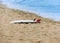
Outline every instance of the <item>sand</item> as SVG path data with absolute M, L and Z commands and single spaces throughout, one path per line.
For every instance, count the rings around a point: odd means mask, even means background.
M 32 13 L 22 11 L 18 10 L 10 9 L 6 7 L 4 7 L 4 4 L 1 8 L 0 6 L 0 43 L 60 43 L 60 23 L 49 19 L 44 18 Z M 40 18 L 42 20 L 41 23 L 33 24 L 11 24 L 9 23 L 13 20 L 21 20 L 21 19 L 25 20 L 26 19 L 27 20 L 28 19 L 32 20 L 34 18 Z

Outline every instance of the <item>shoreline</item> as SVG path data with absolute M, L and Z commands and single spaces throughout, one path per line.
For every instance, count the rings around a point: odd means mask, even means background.
M 11 8 L 9 9 L 13 9 L 25 12 L 31 13 L 35 14 L 44 18 L 47 18 L 55 21 L 60 22 L 60 20 L 53 18 L 53 16 L 50 17 L 46 16 L 48 15 L 44 16 L 44 13 L 40 13 L 30 10 L 28 10 L 24 9 L 26 10 L 22 9 Z M 48 14 L 47 12 L 46 14 Z
M 40 12 L 40 13 L 36 11 L 29 10 L 25 8 L 20 8 L 14 7 L 10 7 L 7 5 L 6 4 L 7 8 L 17 10 L 25 12 L 31 13 L 35 14 L 44 18 L 47 18 L 55 21 L 60 22 L 60 20 L 54 17 L 53 18 L 53 13 L 52 16 L 46 16 L 51 14 L 50 12 L 49 14 L 44 12 Z M 45 15 L 44 16 L 44 14 L 45 14 Z

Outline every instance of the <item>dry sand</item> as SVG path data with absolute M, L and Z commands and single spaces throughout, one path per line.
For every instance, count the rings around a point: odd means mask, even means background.
M 52 20 L 41 17 L 40 17 L 35 14 L 21 11 L 7 8 L 7 7 L 3 5 L 1 6 L 0 4 L 0 43 L 60 43 L 60 23 Z M 13 20 L 28 19 L 33 19 L 34 18 L 40 18 L 42 20 L 41 23 L 33 24 L 11 24 L 9 23 Z

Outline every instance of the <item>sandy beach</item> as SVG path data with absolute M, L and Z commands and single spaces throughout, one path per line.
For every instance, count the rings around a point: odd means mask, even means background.
M 60 22 L 56 22 L 56 21 L 48 19 L 49 18 L 44 18 L 32 13 L 22 11 L 18 10 L 10 9 L 8 8 L 4 5 L 0 5 L 0 43 L 60 43 Z M 25 20 L 29 19 L 32 20 L 34 18 L 40 18 L 41 19 L 41 23 L 33 24 L 11 24 L 9 23 L 13 20 L 21 20 L 21 19 Z

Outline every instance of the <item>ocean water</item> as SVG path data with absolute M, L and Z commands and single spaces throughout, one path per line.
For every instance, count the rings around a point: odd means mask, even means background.
M 59 21 L 60 21 L 60 0 L 0 0 L 0 3 L 6 4 L 8 7 L 22 10 L 31 12 L 36 13 L 40 16 L 52 19 Z

